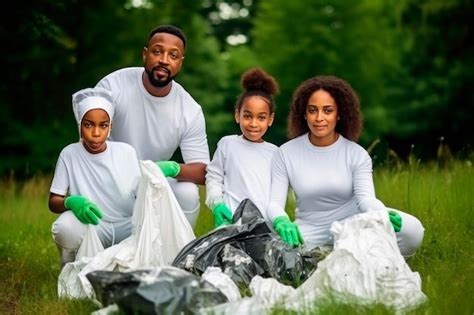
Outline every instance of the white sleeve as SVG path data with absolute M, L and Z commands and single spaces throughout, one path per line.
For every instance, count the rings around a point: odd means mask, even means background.
M 199 110 L 196 116 L 183 136 L 180 144 L 180 148 L 183 159 L 185 163 L 192 163 L 199 162 L 203 163 L 208 164 L 210 159 L 204 116 L 202 110 Z
M 287 170 L 284 161 L 282 150 L 278 149 L 273 158 L 272 165 L 272 173 L 271 186 L 270 201 L 269 206 L 267 210 L 268 218 L 272 221 L 277 217 L 286 215 L 285 208 L 289 185 L 289 178 Z
M 64 196 L 67 194 L 69 187 L 69 181 L 68 172 L 65 161 L 64 162 L 63 158 L 61 153 L 56 164 L 54 175 L 51 185 L 50 190 L 50 192 L 59 195 Z
M 205 184 L 206 188 L 206 199 L 205 204 L 211 209 L 217 204 L 224 201 L 223 197 L 224 191 L 224 167 L 226 158 L 224 153 L 220 144 L 218 142 L 217 148 L 214 154 L 212 161 L 207 165 L 206 182 Z
M 362 153 L 356 156 L 356 162 L 353 167 L 353 185 L 354 193 L 356 197 L 358 205 L 359 211 L 364 212 L 378 210 L 385 210 L 385 206 L 381 201 L 376 198 L 372 174 L 372 161 L 369 155 L 365 150 Z
M 122 88 L 124 85 L 120 77 L 119 77 L 114 73 L 110 73 L 104 77 L 97 83 L 95 87 L 99 87 L 103 88 L 112 92 L 113 101 L 113 105 L 115 106 L 117 102 L 117 95 L 120 91 L 124 90 Z

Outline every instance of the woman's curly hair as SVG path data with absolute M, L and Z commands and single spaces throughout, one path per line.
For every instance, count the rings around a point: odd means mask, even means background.
M 354 141 L 358 141 L 362 128 L 362 118 L 359 99 L 356 93 L 346 81 L 334 76 L 316 76 L 305 81 L 300 84 L 293 94 L 288 122 L 288 136 L 290 140 L 308 132 L 309 128 L 304 116 L 309 99 L 313 93 L 319 90 L 323 90 L 329 93 L 333 98 L 337 106 L 339 120 L 337 122 L 335 130 L 349 140 Z

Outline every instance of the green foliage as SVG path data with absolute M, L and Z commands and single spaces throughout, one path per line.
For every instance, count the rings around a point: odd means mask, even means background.
M 390 86 L 396 87 L 391 90 L 390 106 L 387 107 L 397 126 L 396 131 L 386 136 L 398 152 L 400 142 L 410 141 L 422 145 L 426 139 L 437 139 L 441 137 L 457 152 L 463 149 L 471 150 L 473 143 L 471 136 L 474 130 L 471 121 L 474 96 L 472 89 L 474 82 L 474 32 L 471 26 L 471 18 L 474 11 L 474 1 L 452 0 L 448 1 L 426 0 L 421 1 L 405 0 L 400 3 L 398 19 L 400 34 L 400 50 L 402 54 L 401 63 L 396 76 L 392 77 Z
M 0 142 L 0 177 L 14 171 L 17 177 L 31 176 L 40 171 L 51 171 L 61 149 L 68 144 L 77 140 L 77 132 L 71 109 L 71 95 L 77 90 L 95 85 L 104 75 L 123 67 L 142 65 L 142 50 L 147 41 L 149 30 L 160 24 L 176 24 L 185 31 L 189 43 L 183 70 L 178 79 L 203 107 L 207 119 L 212 122 L 214 115 L 218 116 L 227 84 L 227 72 L 224 60 L 219 55 L 220 48 L 216 40 L 208 35 L 210 31 L 208 24 L 199 14 L 200 2 L 176 1 L 144 1 L 141 6 L 133 6 L 131 1 L 119 1 L 103 0 L 89 3 L 64 1 L 56 2 L 41 0 L 32 4 L 14 2 L 4 27 L 0 28 L 0 41 L 10 43 L 2 52 L 1 65 L 7 80 L 0 87 L 0 123 L 5 126 Z M 221 129 L 213 127 L 214 132 L 220 134 Z M 211 138 L 219 137 L 211 134 Z
M 227 45 L 227 40 L 228 36 L 242 34 L 248 36 L 252 27 L 252 20 L 256 7 L 255 3 L 259 0 L 233 0 L 231 3 L 224 0 L 206 0 L 202 2 L 202 6 L 199 12 L 212 24 L 212 34 L 219 42 L 222 49 Z M 224 11 L 227 12 L 224 18 L 221 13 Z M 243 10 L 248 14 L 241 14 Z M 251 41 L 251 37 L 247 39 Z
M 388 128 L 390 123 L 383 105 L 385 97 L 385 74 L 396 65 L 397 55 L 393 40 L 392 17 L 386 13 L 391 7 L 391 2 L 351 1 L 348 5 L 347 1 L 323 1 L 299 2 L 278 0 L 260 2 L 253 31 L 256 53 L 264 67 L 275 74 L 281 86 L 281 95 L 278 99 L 279 108 L 275 118 L 279 133 L 275 136 L 280 144 L 285 138 L 285 124 L 292 93 L 302 81 L 319 74 L 332 74 L 346 79 L 360 95 L 366 122 L 366 127 L 363 140 L 374 139 L 376 135 Z
M 234 110 L 236 101 L 238 97 L 243 91 L 241 84 L 241 75 L 250 68 L 260 66 L 253 51 L 247 46 L 242 46 L 233 47 L 228 45 L 226 52 L 221 55 L 222 60 L 224 61 L 228 72 L 228 84 L 220 107 L 216 110 L 220 111 L 214 114 L 210 119 L 207 119 L 209 139 L 211 152 L 214 152 L 217 142 L 222 136 L 232 134 L 240 134 L 241 132 L 239 127 L 234 118 Z M 271 134 L 271 128 L 268 133 Z
M 212 212 L 205 204 L 205 186 L 199 186 L 199 192 L 201 197 L 200 200 L 200 211 L 194 232 L 197 237 L 204 235 L 213 229 L 214 229 L 214 220 Z
M 209 27 L 206 22 L 200 16 L 192 16 L 188 27 L 184 29 L 189 41 L 183 68 L 177 79 L 202 106 L 206 120 L 209 143 L 212 148 L 223 133 L 231 117 L 227 118 L 223 113 L 224 101 L 225 92 L 228 86 L 228 76 L 227 67 L 219 52 L 219 46 L 215 38 L 208 35 L 210 31 Z
M 333 1 L 239 0 L 230 3 L 223 0 L 177 1 L 154 0 L 134 1 L 101 0 L 92 2 L 39 0 L 32 3 L 17 1 L 1 12 L 0 39 L 4 44 L 0 61 L 5 79 L 0 86 L 0 124 L 4 127 L 0 139 L 0 177 L 13 172 L 18 177 L 30 177 L 39 172 L 51 172 L 61 148 L 78 139 L 70 104 L 71 95 L 79 89 L 94 86 L 99 79 L 110 72 L 123 67 L 142 65 L 142 50 L 150 30 L 158 24 L 176 24 L 186 32 L 189 42 L 183 69 L 177 79 L 204 108 L 211 154 L 218 140 L 224 135 L 241 132 L 233 120 L 233 108 L 236 97 L 241 93 L 240 76 L 248 67 L 261 66 L 279 81 L 281 93 L 276 99 L 277 110 L 274 124 L 265 139 L 280 145 L 286 140 L 286 124 L 289 103 L 293 92 L 302 81 L 318 74 L 334 74 L 347 80 L 360 95 L 365 124 L 360 144 L 366 147 L 374 141 L 381 141 L 376 149 L 380 158 L 390 149 L 405 158 L 411 151 L 411 144 L 415 144 L 415 151 L 427 158 L 436 158 L 436 147 L 441 136 L 453 151 L 453 155 L 465 158 L 472 151 L 473 129 L 471 121 L 474 99 L 471 88 L 474 84 L 474 39 L 470 20 L 474 12 L 474 2 L 469 0 Z M 248 38 L 247 44 L 235 46 L 228 44 L 226 37 L 240 33 Z M 230 8 L 233 14 L 226 17 L 222 13 Z

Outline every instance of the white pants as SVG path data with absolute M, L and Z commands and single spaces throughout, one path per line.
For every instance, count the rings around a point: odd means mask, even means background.
M 405 257 L 413 256 L 417 248 L 421 245 L 424 235 L 424 228 L 420 221 L 414 216 L 396 209 L 391 208 L 387 208 L 388 211 L 392 210 L 397 212 L 401 216 L 402 220 L 402 225 L 400 231 L 395 233 L 397 238 L 397 243 L 401 253 Z
M 74 261 L 77 252 L 86 233 L 86 224 L 80 222 L 72 212 L 68 210 L 62 213 L 52 225 L 52 236 L 60 252 L 61 266 L 63 266 L 68 262 Z M 131 235 L 132 228 L 131 217 L 118 222 L 107 222 L 101 219 L 99 225 L 95 226 L 98 235 L 104 248 L 109 247 L 120 242 L 124 239 Z
M 168 177 L 167 179 L 174 194 L 177 200 L 185 215 L 194 230 L 194 228 L 199 214 L 200 206 L 200 199 L 198 186 L 194 183 L 177 181 L 176 179 Z

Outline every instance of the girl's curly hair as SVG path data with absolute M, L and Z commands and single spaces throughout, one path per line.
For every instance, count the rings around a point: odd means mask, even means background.
M 276 80 L 270 75 L 260 68 L 253 68 L 244 72 L 241 77 L 241 84 L 243 91 L 237 98 L 235 106 L 235 110 L 239 112 L 246 98 L 254 96 L 259 96 L 266 100 L 269 106 L 270 112 L 272 114 L 275 110 L 275 106 L 274 95 L 278 94 L 279 90 L 279 86 Z
M 309 99 L 313 93 L 319 90 L 323 90 L 329 93 L 333 98 L 336 104 L 339 118 L 336 125 L 335 131 L 339 133 L 349 140 L 354 141 L 358 141 L 362 128 L 362 118 L 359 99 L 356 93 L 346 81 L 334 76 L 316 76 L 305 81 L 300 84 L 293 94 L 288 122 L 288 138 L 293 139 L 306 133 L 310 130 L 304 117 Z

